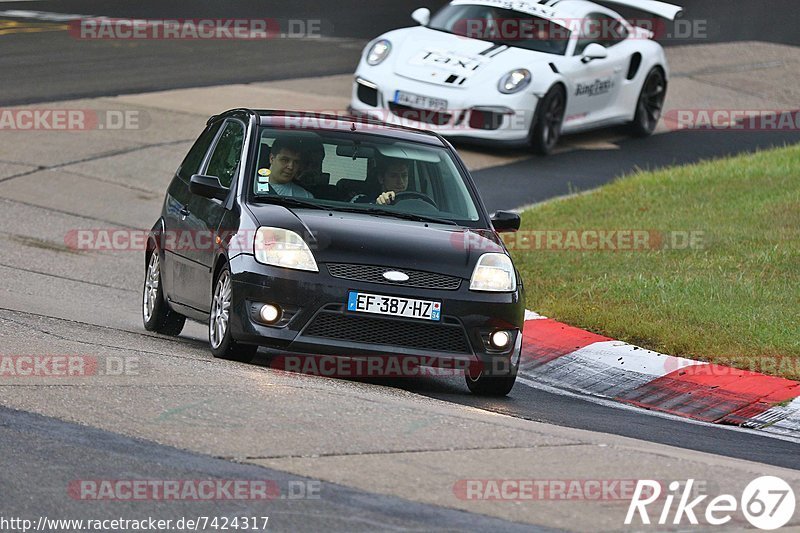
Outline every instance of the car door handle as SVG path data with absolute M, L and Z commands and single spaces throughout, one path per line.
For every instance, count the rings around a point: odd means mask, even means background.
M 614 73 L 620 73 L 622 71 L 622 67 L 618 67 L 614 68 Z
M 182 207 L 179 212 L 181 212 L 180 213 L 184 219 L 188 216 L 190 215 L 190 211 L 185 207 Z

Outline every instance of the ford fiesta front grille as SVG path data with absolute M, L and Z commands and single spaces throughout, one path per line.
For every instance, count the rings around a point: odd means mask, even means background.
M 457 290 L 462 282 L 460 278 L 434 273 L 378 266 L 350 264 L 327 264 L 328 272 L 334 277 L 354 281 L 419 288 L 446 290 Z M 396 270 L 405 273 L 410 278 L 403 282 L 387 280 L 383 277 L 383 273 Z
M 303 332 L 301 336 L 340 340 L 362 344 L 383 345 L 438 352 L 471 353 L 464 329 L 457 321 L 437 323 L 409 320 L 350 315 L 338 311 L 324 310 L 317 314 Z

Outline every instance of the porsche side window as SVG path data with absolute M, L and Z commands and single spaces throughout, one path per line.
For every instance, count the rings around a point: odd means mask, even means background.
M 234 121 L 227 121 L 208 163 L 206 174 L 210 176 L 215 176 L 219 178 L 221 184 L 225 187 L 230 187 L 232 181 L 240 162 L 244 136 L 244 127 L 241 123 Z
M 608 48 L 612 47 L 628 38 L 628 31 L 622 22 L 604 14 L 596 13 L 588 15 L 583 22 L 580 34 L 574 54 L 580 56 L 589 44 L 596 43 Z
M 192 175 L 198 173 L 205 157 L 219 129 L 221 122 L 217 122 L 207 127 L 201 134 L 186 156 L 179 169 L 178 174 L 184 181 L 188 182 Z

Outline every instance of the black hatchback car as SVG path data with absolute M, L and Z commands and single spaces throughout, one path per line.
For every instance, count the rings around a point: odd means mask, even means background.
M 305 113 L 236 109 L 211 117 L 169 184 L 161 216 L 152 229 L 147 246 L 142 307 L 145 329 L 169 335 L 179 335 L 187 318 L 207 323 L 213 356 L 250 362 L 259 348 L 306 357 L 316 355 L 351 357 L 424 358 L 426 366 L 462 365 L 470 391 L 480 394 L 505 395 L 513 388 L 521 353 L 524 302 L 522 282 L 498 233 L 519 229 L 519 215 L 500 211 L 490 219 L 467 169 L 452 146 L 437 134 L 360 119 Z

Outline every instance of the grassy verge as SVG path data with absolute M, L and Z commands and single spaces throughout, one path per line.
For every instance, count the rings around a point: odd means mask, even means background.
M 506 236 L 526 285 L 528 308 L 558 320 L 664 353 L 706 360 L 800 380 L 800 145 L 623 178 L 590 193 L 544 204 L 523 212 L 520 234 Z M 624 230 L 603 243 L 596 231 Z M 643 230 L 626 241 L 617 239 L 627 230 Z M 594 244 L 617 250 L 586 250 Z

